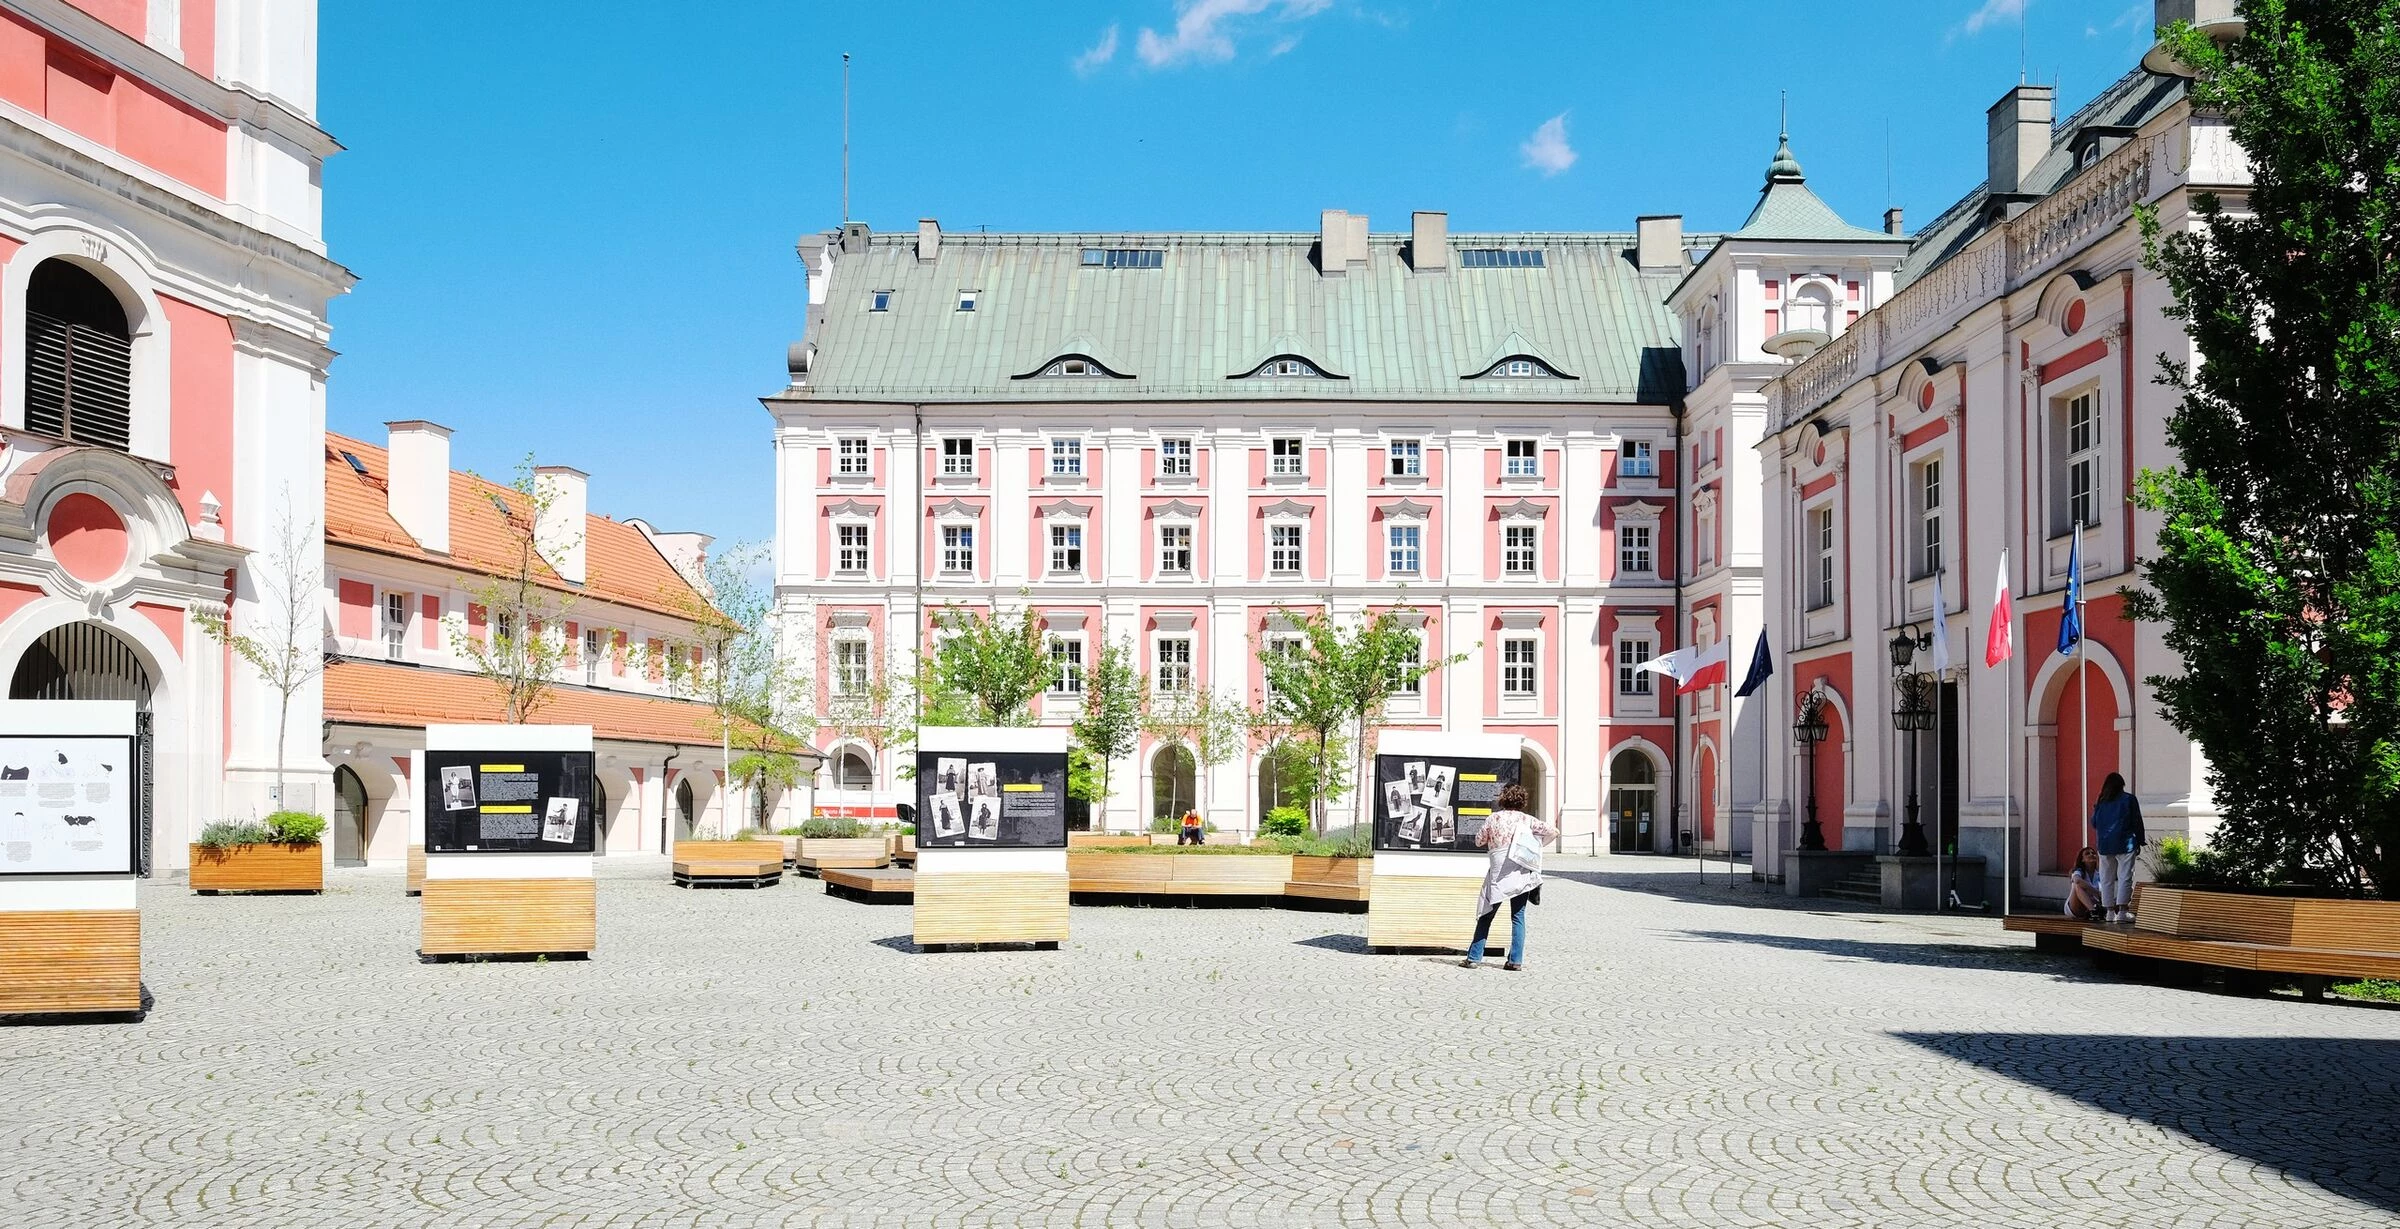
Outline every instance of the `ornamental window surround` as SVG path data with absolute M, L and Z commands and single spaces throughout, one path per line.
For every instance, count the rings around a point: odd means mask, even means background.
M 835 473 L 836 477 L 867 477 L 870 473 L 869 440 L 863 436 L 844 436 L 837 439 Z
M 838 696 L 855 696 L 864 693 L 870 685 L 869 644 L 866 638 L 859 636 L 843 636 L 834 641 L 833 693 Z
M 1271 575 L 1284 576 L 1298 576 L 1302 570 L 1303 556 L 1303 526 L 1296 522 L 1273 522 L 1268 525 L 1268 570 Z
M 1299 437 L 1276 437 L 1270 440 L 1268 473 L 1271 478 L 1299 478 L 1305 476 L 1305 462 L 1304 441 Z
M 975 567 L 975 530 L 972 524 L 946 524 L 941 526 L 940 570 L 946 574 L 961 575 L 973 574 Z
M 1084 642 L 1082 636 L 1052 632 L 1048 640 L 1048 654 L 1052 668 L 1052 675 L 1049 690 L 1055 695 L 1078 695 L 1084 690 Z
M 1189 635 L 1160 636 L 1154 643 L 1153 687 L 1156 691 L 1178 693 L 1190 691 L 1193 685 L 1192 640 Z
M 1503 639 L 1501 645 L 1501 694 L 1508 697 L 1531 698 L 1537 694 L 1538 640 L 1529 636 L 1510 636 Z
M 1079 479 L 1084 473 L 1084 447 L 1080 437 L 1068 435 L 1050 437 L 1047 448 L 1048 464 L 1048 474 L 1054 478 L 1070 477 Z
M 1617 690 L 1623 696 L 1647 696 L 1652 694 L 1652 672 L 1639 668 L 1654 657 L 1654 641 L 1647 637 L 1626 636 L 1617 639 Z
M 1194 475 L 1194 441 L 1189 437 L 1162 437 L 1159 442 L 1158 455 L 1158 477 L 1165 479 L 1188 479 Z
M 836 574 L 862 576 L 867 572 L 869 564 L 870 532 L 868 523 L 861 521 L 845 521 L 836 524 Z

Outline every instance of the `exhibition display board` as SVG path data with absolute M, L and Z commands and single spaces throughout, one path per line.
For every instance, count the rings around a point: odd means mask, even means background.
M 140 928 L 135 888 L 142 852 L 140 762 L 137 756 L 136 711 L 130 701 L 0 701 L 0 1015 L 68 1013 L 141 1013 Z
M 596 897 L 592 857 L 597 841 L 592 734 L 589 726 L 501 725 L 436 725 L 427 727 L 425 749 L 417 759 L 416 791 L 424 844 L 420 954 L 430 957 L 509 954 L 588 955 L 596 945 Z
M 1472 938 L 1476 904 L 1489 856 L 1475 843 L 1483 822 L 1496 808 L 1500 788 L 1520 782 L 1523 742 L 1518 736 L 1392 730 L 1380 734 L 1372 779 L 1373 872 L 1369 894 L 1369 947 L 1374 950 L 1435 949 L 1465 952 Z
M 914 887 L 914 939 L 922 947 L 1015 943 L 1054 946 L 1067 937 L 1066 790 L 1068 731 L 1060 728 L 953 727 L 920 729 L 917 750 L 917 858 Z

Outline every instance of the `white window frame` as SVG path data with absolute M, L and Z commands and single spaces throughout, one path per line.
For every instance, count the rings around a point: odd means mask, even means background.
M 1414 519 L 1390 521 L 1386 526 L 1386 573 L 1390 575 L 1415 577 L 1423 575 L 1423 523 Z
M 1306 522 L 1294 519 L 1270 520 L 1266 526 L 1266 572 L 1269 577 L 1297 577 L 1305 574 L 1306 558 Z M 1288 550 L 1294 562 L 1290 568 L 1277 567 L 1279 553 Z M 1292 541 L 1290 547 L 1278 546 L 1277 539 L 1279 531 L 1289 531 Z
M 868 573 L 872 556 L 872 538 L 871 523 L 863 520 L 836 521 L 834 528 L 835 562 L 835 574 L 839 576 L 864 576 Z M 843 540 L 845 534 L 855 530 L 860 540 L 854 547 Z M 851 558 L 854 550 L 856 557 L 854 566 Z
M 1840 526 L 1834 503 L 1830 500 L 1804 508 L 1804 558 L 1807 562 L 1809 583 L 1807 609 L 1811 612 L 1835 607 L 1839 599 L 1840 567 Z
M 1271 479 L 1305 479 L 1307 470 L 1307 449 L 1305 437 L 1297 436 L 1276 436 L 1269 439 L 1267 476 Z M 1292 449 L 1288 456 L 1279 450 L 1287 443 Z
M 938 542 L 937 572 L 944 576 L 967 577 L 976 575 L 976 553 L 978 546 L 975 523 L 971 521 L 942 522 L 938 527 Z M 954 535 L 963 536 L 963 544 L 954 541 Z M 964 566 L 954 566 L 962 561 Z
M 1416 671 L 1424 662 L 1424 641 L 1425 629 L 1421 626 L 1416 629 L 1418 636 L 1402 664 L 1404 668 L 1403 673 L 1410 676 L 1397 683 L 1394 695 L 1414 699 L 1422 697 L 1424 675 Z
M 1386 442 L 1386 479 L 1421 480 L 1425 473 L 1424 457 L 1425 447 L 1422 437 L 1393 437 Z
M 1694 551 L 1695 561 L 1698 566 L 1707 567 L 1715 564 L 1718 512 L 1714 501 L 1702 504 L 1696 502 L 1694 512 Z
M 1617 574 L 1622 576 L 1648 578 L 1657 576 L 1657 522 L 1646 519 L 1632 519 L 1620 518 L 1616 525 Z
M 1084 525 L 1081 520 L 1073 519 L 1046 520 L 1047 572 L 1050 577 L 1081 577 L 1085 574 Z
M 1538 438 L 1524 437 L 1511 437 L 1503 441 L 1502 479 L 1538 479 L 1541 475 L 1541 442 Z
M 1188 578 L 1194 575 L 1196 560 L 1196 528 L 1189 520 L 1160 520 L 1156 526 L 1156 574 L 1161 577 L 1173 577 Z M 1169 533 L 1179 534 L 1183 540 L 1180 546 L 1170 546 Z M 1182 567 L 1172 566 L 1175 553 L 1180 553 Z
M 1539 699 L 1540 642 L 1538 636 L 1519 634 L 1502 636 L 1500 648 L 1500 694 L 1502 698 L 1522 701 Z
M 836 438 L 834 476 L 843 479 L 863 479 L 871 476 L 871 445 L 867 436 L 844 435 Z
M 841 697 L 862 695 L 871 684 L 870 642 L 864 635 L 838 635 L 833 642 L 832 694 Z
M 1923 579 L 1942 573 L 1946 564 L 1944 468 L 1942 454 L 1936 453 L 1916 463 L 1910 470 L 1910 487 L 1915 523 L 1911 579 Z
M 1152 687 L 1157 692 L 1180 694 L 1193 691 L 1195 679 L 1192 632 L 1187 631 L 1158 634 L 1153 642 L 1153 660 Z
M 1655 441 L 1643 438 L 1621 438 L 1618 451 L 1617 475 L 1623 479 L 1655 481 L 1658 476 Z
M 394 661 L 403 660 L 406 650 L 409 615 L 408 607 L 413 595 L 387 590 L 383 595 L 381 636 L 386 659 Z
M 1052 480 L 1067 479 L 1082 479 L 1085 475 L 1085 450 L 1082 437 L 1073 435 L 1053 435 L 1048 438 L 1047 450 L 1047 477 Z
M 2061 464 L 2058 474 L 2060 529 L 2053 537 L 2070 535 L 2079 521 L 2087 531 L 2099 526 L 2105 442 L 2100 391 L 2095 385 L 2058 399 Z M 2080 409 L 2084 415 L 2079 439 L 2077 415 Z
M 979 310 L 980 289 L 961 288 L 958 292 L 956 311 L 963 313 L 972 313 Z
M 1501 575 L 1503 579 L 1524 580 L 1538 579 L 1540 570 L 1540 524 L 1536 520 L 1503 520 L 1501 527 Z M 1520 533 L 1525 536 L 1527 542 L 1521 547 L 1512 544 L 1511 538 Z M 1520 551 L 1525 567 L 1512 566 L 1520 560 Z
M 1293 655 L 1303 651 L 1306 642 L 1304 636 L 1291 632 L 1272 632 L 1266 638 L 1266 649 L 1272 655 Z M 1262 692 L 1269 696 L 1274 694 L 1272 674 L 1261 668 Z
M 1656 657 L 1655 639 L 1647 636 L 1620 635 L 1616 640 L 1617 658 L 1617 691 L 1619 695 L 1649 697 L 1654 694 L 1653 683 L 1656 673 L 1637 668 Z
M 944 435 L 939 438 L 940 477 L 949 479 L 978 477 L 978 453 L 977 442 L 973 436 Z M 964 454 L 952 451 L 952 444 L 964 444 Z
M 876 314 L 887 313 L 895 296 L 895 291 L 890 289 L 877 289 L 870 292 L 869 312 Z
M 1083 694 L 1086 667 L 1084 638 L 1082 634 L 1053 631 L 1046 635 L 1046 651 L 1052 666 L 1051 677 L 1047 688 L 1048 694 L 1059 696 L 1079 696 Z
M 607 644 L 604 629 L 585 627 L 582 631 L 582 663 L 584 682 L 587 686 L 599 685 L 599 663 L 606 654 Z
M 1193 436 L 1164 436 L 1159 439 L 1157 454 L 1157 478 L 1169 481 L 1191 481 L 1196 476 L 1196 442 Z

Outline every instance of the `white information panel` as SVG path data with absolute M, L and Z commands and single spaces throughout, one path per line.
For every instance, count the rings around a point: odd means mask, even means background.
M 138 825 L 139 767 L 135 760 L 135 708 L 124 701 L 0 701 L 0 875 L 131 875 L 139 872 L 141 851 Z

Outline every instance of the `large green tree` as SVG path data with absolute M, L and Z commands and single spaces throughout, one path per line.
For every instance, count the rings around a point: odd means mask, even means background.
M 1365 792 L 1350 789 L 1363 776 L 1367 753 L 1394 697 L 1435 671 L 1464 658 L 1463 654 L 1437 660 L 1427 658 L 1419 626 L 1396 610 L 1387 610 L 1339 622 L 1323 611 L 1279 612 L 1286 629 L 1264 637 L 1256 648 L 1267 688 L 1261 724 L 1271 743 L 1288 736 L 1307 749 L 1314 824 L 1320 836 L 1325 831 L 1327 803 L 1347 793 L 1355 797 L 1354 823 L 1366 823 Z
M 2194 225 L 2170 234 L 2145 210 L 2149 262 L 2166 280 L 2200 357 L 2194 366 L 2164 361 L 2160 379 L 2183 394 L 2167 433 L 2181 460 L 2172 472 L 2143 474 L 2138 497 L 2164 521 L 2133 615 L 2162 621 L 2183 673 L 2150 679 L 2168 719 L 2205 749 L 2222 822 L 2211 842 L 2236 879 L 2313 881 L 2351 893 L 2400 889 L 2400 296 L 2400 0 L 2245 0 L 2246 36 L 2221 46 L 2183 26 L 2164 35 L 2196 74 L 2192 102 L 2204 114 L 2222 114 L 2251 164 L 2254 184 L 2235 201 L 2194 192 Z
M 1147 681 L 1133 664 L 1132 646 L 1121 640 L 1102 642 L 1083 680 L 1083 706 L 1071 725 L 1076 742 L 1095 762 L 1099 781 L 1092 827 L 1106 831 L 1114 761 L 1135 751 L 1140 736 Z

